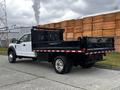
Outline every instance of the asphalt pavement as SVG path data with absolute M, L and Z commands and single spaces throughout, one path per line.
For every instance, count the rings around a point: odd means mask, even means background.
M 10 64 L 8 61 L 7 56 L 0 56 L 0 90 L 120 90 L 120 71 L 118 70 L 114 70 L 102 69 L 94 67 L 90 69 L 83 69 L 79 67 L 75 68 L 68 74 L 60 75 L 61 74 L 56 74 L 51 64 L 44 62 L 33 62 L 33 61 L 29 59 L 19 60 L 14 64 Z

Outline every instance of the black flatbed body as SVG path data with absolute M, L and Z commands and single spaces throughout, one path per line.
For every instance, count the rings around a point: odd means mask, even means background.
M 79 37 L 78 40 L 64 41 L 63 38 L 64 29 L 60 29 L 48 28 L 40 28 L 34 27 L 31 29 L 32 43 L 32 50 L 36 51 L 43 50 L 84 50 L 84 52 L 88 52 L 103 51 L 107 51 L 114 50 L 114 37 Z

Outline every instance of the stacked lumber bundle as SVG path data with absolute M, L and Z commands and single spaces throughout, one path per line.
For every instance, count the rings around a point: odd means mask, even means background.
M 75 24 L 75 20 L 68 20 L 67 22 L 66 20 L 66 25 L 65 29 L 66 33 L 65 31 L 66 35 L 66 39 L 68 40 L 70 40 L 74 39 L 74 32 Z
M 92 17 L 86 17 L 88 18 L 83 18 L 83 36 L 92 36 Z
M 114 23 L 116 23 L 115 36 L 115 47 L 117 52 L 120 52 L 120 12 L 116 13 L 116 22 Z
M 108 14 L 104 15 L 103 29 L 103 36 L 114 36 L 115 34 L 115 20 L 116 14 L 114 13 L 110 14 Z
M 94 16 L 93 19 L 93 28 L 92 35 L 96 37 L 97 36 L 102 36 L 103 34 L 103 15 L 98 15 L 100 16 Z
M 116 37 L 120 37 L 120 12 L 119 12 L 117 13 L 116 14 L 116 28 L 115 33 Z
M 74 39 L 79 39 L 77 38 L 83 36 L 83 20 L 81 19 L 77 19 L 79 20 L 75 20 L 74 35 Z
M 115 48 L 117 52 L 120 52 L 120 37 L 115 37 Z

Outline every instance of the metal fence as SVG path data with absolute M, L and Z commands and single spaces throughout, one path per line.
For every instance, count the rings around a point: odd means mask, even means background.
M 19 37 L 26 33 L 30 33 L 31 29 L 31 27 L 15 27 L 17 28 L 13 28 L 5 30 L 0 30 L 0 47 L 6 48 L 6 46 L 7 48 L 9 44 L 13 38 L 17 38 L 15 39 L 21 38 Z

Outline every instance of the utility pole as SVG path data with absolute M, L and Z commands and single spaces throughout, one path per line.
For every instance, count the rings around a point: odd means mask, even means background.
M 6 0 L 0 0 L 0 28 L 7 27 L 7 18 L 6 5 Z
M 1 29 L 0 30 L 0 42 L 2 40 L 6 40 L 6 47 L 8 44 L 8 34 L 9 30 L 8 32 L 7 18 L 6 5 L 6 0 L 0 0 L 0 28 L 3 28 Z

